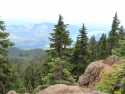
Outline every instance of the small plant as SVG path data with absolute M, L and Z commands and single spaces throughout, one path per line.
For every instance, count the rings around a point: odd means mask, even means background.
M 100 86 L 98 82 L 98 84 L 96 84 L 96 90 L 98 90 L 102 92 L 104 92 L 110 94 L 125 94 L 125 63 L 121 66 L 117 64 L 111 65 L 114 67 L 121 68 L 123 69 L 113 71 L 112 77 L 109 77 L 110 72 L 108 71 L 107 71 L 103 73 L 101 73 L 101 76 L 105 79 L 101 79 L 102 86 L 101 84 Z M 125 62 L 125 60 L 121 61 L 124 62 Z

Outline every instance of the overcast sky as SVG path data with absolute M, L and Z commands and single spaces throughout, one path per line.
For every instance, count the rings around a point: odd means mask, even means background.
M 45 21 L 56 22 L 58 21 L 58 15 L 61 13 L 64 18 L 64 22 L 72 23 L 94 22 L 95 23 L 107 23 L 111 24 L 115 15 L 115 14 L 117 10 L 119 20 L 121 20 L 121 24 L 124 25 L 125 23 L 125 13 L 124 8 L 125 10 L 125 5 L 124 0 L 0 0 L 0 13 L 1 17 L 0 19 L 2 20 L 6 18 L 11 18 L 9 19 L 15 18 L 19 18 L 19 19 L 23 18 L 28 19 L 40 19 Z

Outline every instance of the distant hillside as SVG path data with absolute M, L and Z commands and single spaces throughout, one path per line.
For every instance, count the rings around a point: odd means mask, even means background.
M 9 58 L 12 57 L 24 57 L 30 59 L 31 59 L 36 56 L 39 57 L 42 55 L 46 54 L 46 52 L 42 49 L 39 48 L 30 50 L 23 50 L 16 47 L 8 47 L 7 49 L 9 52 L 8 56 Z
M 33 24 L 29 24 L 31 23 L 24 25 L 12 25 L 6 26 L 6 28 L 5 32 L 9 32 L 10 34 L 11 35 L 7 38 L 11 40 L 10 41 L 15 43 L 16 44 L 12 47 L 17 47 L 21 49 L 33 49 L 37 48 L 50 49 L 49 44 L 50 43 L 51 43 L 53 42 L 49 40 L 49 37 L 53 37 L 48 33 L 54 33 L 53 29 L 56 28 L 53 26 L 57 24 L 56 23 L 42 22 L 43 23 Z M 108 37 L 108 33 L 110 30 L 110 25 L 101 24 L 89 23 L 85 23 L 85 27 L 87 28 L 87 35 L 90 40 L 90 38 L 91 36 L 96 35 L 96 40 L 97 40 L 101 37 L 102 33 L 106 33 L 106 37 Z M 76 38 L 79 33 L 80 35 L 79 31 L 82 27 L 82 23 L 80 23 L 81 26 L 79 27 L 75 25 L 69 24 L 66 29 L 67 30 L 69 30 L 70 34 L 69 32 L 69 36 L 73 41 L 71 46 L 72 48 L 75 43 L 77 39 Z

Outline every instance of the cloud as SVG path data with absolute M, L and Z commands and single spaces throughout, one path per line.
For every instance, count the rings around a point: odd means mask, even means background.
M 35 25 L 31 24 L 27 24 L 23 25 L 26 27 L 26 30 L 30 29 Z
M 15 41 L 19 42 L 20 41 L 32 40 L 36 40 L 35 39 L 23 37 L 19 37 L 15 35 L 11 34 L 10 35 L 8 38 Z
M 19 37 L 15 35 L 9 34 L 11 35 L 7 38 L 12 39 L 18 39 Z
M 50 47 L 49 43 L 48 45 L 44 46 L 46 47 Z
M 44 22 L 42 21 L 33 21 L 29 20 L 29 22 Z
M 41 28 L 48 29 L 48 27 L 44 25 L 43 25 L 38 28 Z
M 41 37 L 45 36 L 45 35 L 41 33 L 44 31 L 39 31 L 37 32 L 33 35 Z
M 93 36 L 94 34 L 95 36 L 99 33 L 109 33 L 104 31 L 99 30 L 101 31 L 91 31 L 87 33 L 89 37 Z

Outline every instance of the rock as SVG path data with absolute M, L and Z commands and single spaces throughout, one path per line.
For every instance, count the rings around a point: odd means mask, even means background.
M 78 86 L 82 87 L 83 88 L 89 88 L 93 90 L 96 90 L 96 88 L 95 84 L 98 83 L 101 85 L 102 85 L 100 80 L 103 79 L 101 75 L 100 77 L 101 72 L 103 72 L 107 71 L 107 70 L 111 72 L 109 76 L 110 78 L 112 75 L 112 71 L 116 70 L 117 68 L 111 66 L 114 64 L 118 64 L 122 65 L 125 63 L 120 61 L 125 59 L 119 57 L 115 55 L 109 57 L 105 60 L 102 60 L 93 62 L 88 65 L 85 71 L 85 73 L 80 76 L 78 82 Z
M 11 90 L 6 94 L 19 94 L 15 92 L 16 91 Z
M 111 65 L 109 66 L 116 64 L 120 64 L 121 65 L 125 63 L 120 61 L 125 59 L 119 57 L 115 55 L 114 55 L 112 56 L 111 56 L 102 62 L 109 65 Z
M 95 91 L 88 89 L 82 89 L 81 87 L 77 86 L 70 86 L 63 84 L 55 84 L 57 85 L 52 85 L 45 89 L 35 94 L 108 94 L 106 93 L 102 93 L 98 91 L 93 90 Z

